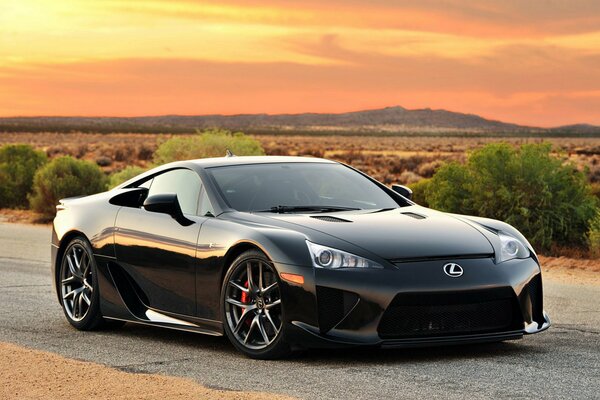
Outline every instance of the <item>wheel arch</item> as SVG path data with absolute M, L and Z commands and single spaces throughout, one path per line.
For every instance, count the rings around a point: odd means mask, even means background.
M 222 283 L 229 268 L 232 262 L 240 255 L 247 251 L 252 250 L 257 250 L 265 254 L 267 258 L 271 259 L 267 251 L 261 246 L 254 242 L 250 241 L 240 241 L 233 245 L 226 253 L 223 258 L 223 264 L 220 281 Z

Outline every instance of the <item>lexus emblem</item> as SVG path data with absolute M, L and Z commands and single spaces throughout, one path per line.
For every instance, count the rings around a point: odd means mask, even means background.
M 451 277 L 455 278 L 459 277 L 463 275 L 463 268 L 459 265 L 455 263 L 448 263 L 443 266 L 443 269 L 445 273 L 445 274 Z

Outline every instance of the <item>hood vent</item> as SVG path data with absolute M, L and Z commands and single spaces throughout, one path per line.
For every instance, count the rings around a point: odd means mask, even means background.
M 404 212 L 400 214 L 402 214 L 411 217 L 415 219 L 425 219 L 426 217 L 426 216 L 419 214 L 411 212 Z
M 328 222 L 344 222 L 348 223 L 353 221 L 331 216 L 311 216 L 311 218 L 322 220 Z

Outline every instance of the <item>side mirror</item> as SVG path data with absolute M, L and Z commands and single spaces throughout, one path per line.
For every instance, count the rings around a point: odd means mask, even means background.
M 392 186 L 392 190 L 397 193 L 408 199 L 411 199 L 413 193 L 411 189 L 403 185 L 393 184 Z
M 169 215 L 182 225 L 187 226 L 195 223 L 185 217 L 182 211 L 176 194 L 169 193 L 167 194 L 159 194 L 150 196 L 143 202 L 144 209 L 150 212 L 162 213 Z
M 128 207 L 137 208 L 141 207 L 148 194 L 148 188 L 138 187 L 137 188 L 125 189 L 120 190 L 120 193 L 110 199 L 109 203 L 114 205 Z

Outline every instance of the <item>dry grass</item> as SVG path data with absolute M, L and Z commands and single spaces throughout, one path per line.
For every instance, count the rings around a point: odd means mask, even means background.
M 334 136 L 306 136 L 256 135 L 268 155 L 300 155 L 331 158 L 351 165 L 362 170 L 387 184 L 394 182 L 409 183 L 431 176 L 443 161 L 455 160 L 459 161 L 464 160 L 468 151 L 492 142 L 505 141 L 516 145 L 541 142 L 541 138 L 421 137 Z M 119 133 L 109 134 L 58 133 L 0 133 L 0 145 L 8 143 L 27 143 L 45 151 L 49 156 L 68 155 L 96 162 L 107 173 L 120 170 L 129 165 L 144 167 L 149 165 L 154 151 L 160 143 L 173 135 Z M 567 158 L 577 164 L 582 170 L 587 168 L 590 182 L 600 183 L 600 144 L 595 138 L 549 138 L 548 141 Z

